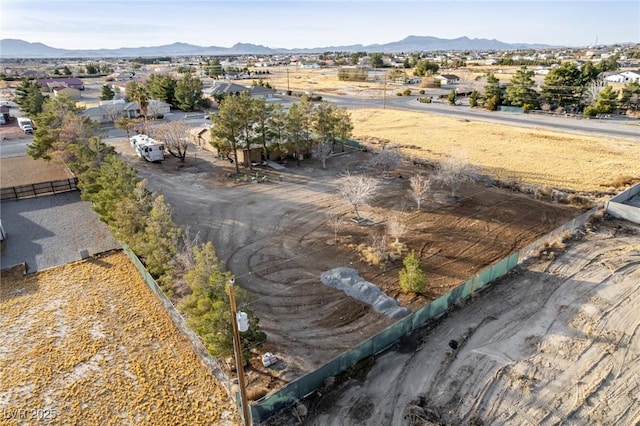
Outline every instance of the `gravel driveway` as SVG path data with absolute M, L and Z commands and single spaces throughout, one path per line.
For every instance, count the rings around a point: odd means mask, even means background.
M 81 259 L 81 251 L 87 249 L 89 256 L 121 247 L 111 235 L 106 225 L 99 221 L 96 213 L 92 211 L 88 203 L 81 201 L 79 191 L 74 191 L 61 194 L 13 201 L 5 201 L 0 204 L 2 224 L 7 236 L 0 258 L 0 266 L 4 268 L 25 262 L 29 273 L 64 264 Z

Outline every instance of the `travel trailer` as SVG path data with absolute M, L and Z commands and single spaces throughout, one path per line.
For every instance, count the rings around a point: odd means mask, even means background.
M 135 149 L 138 156 L 150 162 L 164 161 L 164 146 L 165 145 L 146 135 L 140 134 L 130 138 L 130 144 Z

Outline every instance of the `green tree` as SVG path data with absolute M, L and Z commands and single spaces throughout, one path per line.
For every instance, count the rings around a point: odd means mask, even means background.
M 610 114 L 614 112 L 617 106 L 618 91 L 613 91 L 613 87 L 611 85 L 607 85 L 599 94 L 595 102 L 594 107 L 598 114 Z
M 45 98 L 42 94 L 40 86 L 37 81 L 24 79 L 16 89 L 16 102 L 19 106 L 21 110 L 30 116 L 34 116 L 42 112 Z
M 422 267 L 418 258 L 416 257 L 414 252 L 409 253 L 403 261 L 404 268 L 399 271 L 399 281 L 401 288 L 404 292 L 419 293 L 423 292 L 426 285 L 425 281 L 426 275 Z
M 176 84 L 175 93 L 175 97 L 178 108 L 184 111 L 192 111 L 198 106 L 200 101 L 202 98 L 202 94 L 203 84 L 201 79 L 189 73 L 184 75 Z
M 182 236 L 182 232 L 174 223 L 171 212 L 171 208 L 165 203 L 163 195 L 158 195 L 153 200 L 144 232 L 139 254 L 147 269 L 157 280 L 165 292 L 172 297 L 172 283 L 173 273 L 176 266 L 175 259 L 178 249 L 178 244 Z M 133 191 L 131 189 L 129 196 Z
M 163 74 L 154 74 L 156 73 L 150 75 L 146 82 L 146 86 L 149 98 L 159 100 L 173 105 L 176 103 L 175 94 L 177 83 L 173 77 Z
M 110 85 L 106 84 L 102 86 L 100 98 L 102 100 L 111 100 L 115 97 L 115 93 L 111 87 Z
M 211 60 L 210 59 L 205 67 L 205 73 L 208 77 L 212 78 L 216 78 L 224 75 L 224 72 L 219 60 L 220 59 L 214 58 L 216 59 Z
M 439 71 L 439 65 L 429 61 L 425 60 L 419 60 L 416 64 L 414 71 L 414 75 L 422 77 L 431 75 Z
M 193 248 L 194 266 L 185 274 L 184 279 L 192 292 L 179 304 L 180 309 L 186 314 L 188 325 L 201 337 L 208 352 L 213 356 L 219 358 L 225 358 L 233 355 L 233 349 L 232 318 L 227 287 L 232 277 L 228 272 L 222 272 L 213 245 L 209 242 Z M 258 319 L 250 309 L 244 308 L 249 317 L 249 330 L 240 334 L 245 358 L 249 358 L 249 349 L 263 343 L 266 339 L 266 334 L 260 331 Z M 234 290 L 238 306 L 246 306 L 251 300 L 246 292 L 235 285 Z
M 93 210 L 98 214 L 100 220 L 112 226 L 116 223 L 116 217 L 120 203 L 132 195 L 138 182 L 137 176 L 137 172 L 122 159 L 114 155 L 108 157 L 101 163 L 99 168 L 89 170 L 82 176 L 78 185 L 81 191 L 82 200 L 91 202 Z
M 384 66 L 384 64 L 383 57 L 381 53 L 373 53 L 371 54 L 370 55 L 370 65 L 375 68 L 380 68 Z
M 564 62 L 560 67 L 552 68 L 545 78 L 542 87 L 542 94 L 546 102 L 554 106 L 568 107 L 569 106 L 576 106 L 580 103 L 583 85 L 583 76 L 577 65 L 571 62 Z
M 243 113 L 242 109 L 246 107 L 246 99 L 239 96 L 229 96 L 224 98 L 220 104 L 218 114 L 212 116 L 211 140 L 211 144 L 219 150 L 223 154 L 229 155 L 231 153 L 236 170 L 239 174 L 239 168 L 237 152 L 242 140 L 243 120 Z
M 452 89 L 449 94 L 448 97 L 448 104 L 451 105 L 455 105 L 456 103 L 457 95 L 455 89 Z
M 71 76 L 72 74 L 72 72 L 69 66 L 65 65 L 63 68 L 63 74 L 66 76 Z
M 87 74 L 91 75 L 98 74 L 99 70 L 99 68 L 97 64 L 93 63 L 88 63 L 86 66 L 86 70 Z
M 626 84 L 622 89 L 620 100 L 620 107 L 628 110 L 637 111 L 640 107 L 640 81 L 635 81 Z
M 313 119 L 313 106 L 311 102 L 308 98 L 302 98 L 300 102 L 293 105 L 289 108 L 286 125 L 286 146 L 290 152 L 295 154 L 298 166 L 300 164 L 300 159 L 303 154 L 309 151 L 311 140 L 311 134 Z
M 65 95 L 61 95 L 54 98 L 48 98 L 44 104 L 42 112 L 34 117 L 36 127 L 33 141 L 27 147 L 27 154 L 35 159 L 41 158 L 47 160 L 51 158 L 52 151 L 64 150 L 67 144 L 80 143 L 86 143 L 90 137 L 95 134 L 96 125 L 91 123 L 88 118 L 77 116 L 82 109 L 76 106 L 75 102 Z
M 478 94 L 477 90 L 473 90 L 469 97 L 470 108 L 471 107 L 473 108 L 477 106 L 478 102 L 479 92 Z
M 487 76 L 487 82 L 484 88 L 484 98 L 486 102 L 486 109 L 496 111 L 497 107 L 501 104 L 502 96 L 502 88 L 498 79 L 494 74 L 490 73 Z
M 506 102 L 514 106 L 523 106 L 527 105 L 534 109 L 538 104 L 537 93 L 535 89 L 534 72 L 522 66 L 515 74 L 506 88 L 504 97 Z

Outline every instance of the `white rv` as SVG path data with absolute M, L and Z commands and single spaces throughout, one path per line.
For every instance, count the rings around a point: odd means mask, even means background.
M 130 144 L 135 149 L 138 156 L 150 162 L 164 161 L 164 145 L 161 143 L 146 135 L 140 134 L 130 138 Z

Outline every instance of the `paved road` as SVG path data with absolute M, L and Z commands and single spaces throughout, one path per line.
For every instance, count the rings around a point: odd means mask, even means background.
M 330 101 L 347 108 L 382 107 L 406 109 L 459 118 L 473 120 L 488 121 L 507 125 L 555 130 L 567 132 L 616 137 L 640 141 L 640 120 L 622 119 L 582 119 L 557 116 L 545 116 L 537 114 L 520 114 L 501 112 L 492 112 L 479 108 L 471 108 L 467 106 L 451 106 L 444 102 L 436 102 L 429 104 L 417 102 L 416 97 L 395 97 L 368 99 L 349 96 L 339 96 L 323 95 L 323 99 Z
M 342 96 L 322 95 L 324 100 L 331 101 L 342 107 L 351 108 L 379 107 L 398 108 L 464 119 L 485 121 L 514 126 L 545 129 L 574 133 L 621 138 L 640 141 L 640 120 L 635 120 L 623 118 L 593 119 L 582 119 L 557 116 L 545 116 L 538 114 L 520 114 L 501 112 L 492 112 L 479 108 L 470 108 L 466 105 L 456 106 L 451 106 L 444 102 L 436 102 L 429 104 L 418 103 L 415 97 L 364 98 L 352 96 Z M 27 138 L 8 140 L 0 142 L 0 158 L 25 155 L 26 151 L 26 145 L 31 142 L 32 136 Z M 170 121 L 184 119 L 195 127 L 211 123 L 200 113 L 191 113 L 176 112 L 167 114 L 166 119 Z M 121 137 L 126 137 L 126 131 L 113 128 L 106 128 L 103 136 L 108 138 Z M 276 95 L 285 108 L 298 99 L 280 95 Z

